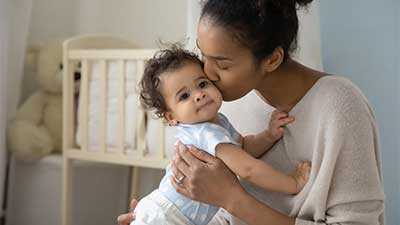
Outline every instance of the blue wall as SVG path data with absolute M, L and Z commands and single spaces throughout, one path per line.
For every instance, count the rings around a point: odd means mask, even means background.
M 391 225 L 400 224 L 400 93 L 400 0 L 325 0 L 320 2 L 321 38 L 323 65 L 326 72 L 348 77 L 360 87 L 369 100 L 376 113 L 381 139 L 383 170 L 386 199 L 386 224 Z

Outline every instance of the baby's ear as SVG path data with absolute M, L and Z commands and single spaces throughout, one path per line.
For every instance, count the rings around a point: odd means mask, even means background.
M 164 118 L 166 122 L 170 125 L 174 126 L 178 124 L 179 123 L 173 116 L 170 112 L 167 112 L 164 114 Z

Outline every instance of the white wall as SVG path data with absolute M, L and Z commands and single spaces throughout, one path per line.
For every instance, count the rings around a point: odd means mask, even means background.
M 174 41 L 184 39 L 186 34 L 186 0 L 180 0 L 167 1 L 163 0 L 135 0 L 137 1 L 127 0 L 112 1 L 106 0 L 89 1 L 81 1 L 77 13 L 76 23 L 77 33 L 88 32 L 104 32 L 118 34 L 134 39 L 143 47 L 157 47 L 157 38 L 166 41 Z M 96 5 L 92 4 L 95 2 L 99 3 Z
M 157 39 L 161 39 L 164 41 L 173 41 L 185 39 L 186 33 L 186 0 L 122 0 L 115 1 L 105 0 L 87 0 L 83 1 L 77 0 L 34 0 L 33 12 L 30 32 L 29 43 L 36 43 L 54 38 L 64 38 L 83 33 L 106 33 L 118 35 L 135 40 L 143 47 L 147 48 L 152 47 L 157 47 Z
M 196 50 L 197 44 L 196 46 L 197 34 L 197 26 L 201 11 L 200 2 L 200 0 L 187 0 L 187 21 L 186 28 L 188 40 L 187 49 L 192 50 Z
M 311 5 L 298 11 L 299 21 L 298 46 L 298 48 L 294 57 L 300 62 L 310 67 L 318 70 L 322 70 L 323 66 L 321 56 L 321 45 L 320 24 L 320 20 L 319 1 L 314 1 Z

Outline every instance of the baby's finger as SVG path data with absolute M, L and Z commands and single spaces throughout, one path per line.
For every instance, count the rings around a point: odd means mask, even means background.
M 282 119 L 288 117 L 288 114 L 284 112 L 278 111 L 277 112 L 273 114 L 271 118 L 277 120 Z
M 279 125 L 280 126 L 284 126 L 293 122 L 295 119 L 294 117 L 288 117 L 286 118 L 281 119 L 277 122 Z

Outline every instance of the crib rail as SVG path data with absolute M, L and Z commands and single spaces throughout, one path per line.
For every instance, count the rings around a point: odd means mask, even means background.
M 68 49 L 64 46 L 64 100 L 64 131 L 63 140 L 64 156 L 73 159 L 77 159 L 120 164 L 156 168 L 164 168 L 168 163 L 164 142 L 159 144 L 159 150 L 156 155 L 152 154 L 152 157 L 147 156 L 146 133 L 146 112 L 139 107 L 137 111 L 136 119 L 136 136 L 131 138 L 136 139 L 133 151 L 128 151 L 125 147 L 125 129 L 126 123 L 125 106 L 126 84 L 125 76 L 127 61 L 135 61 L 137 74 L 135 87 L 143 73 L 145 62 L 154 55 L 155 50 L 143 49 L 145 50 L 123 49 L 106 49 L 102 50 L 94 49 Z M 100 76 L 100 81 L 101 93 L 100 97 L 101 107 L 100 111 L 101 117 L 99 127 L 101 135 L 98 138 L 100 144 L 97 150 L 89 145 L 89 83 L 91 72 L 90 63 L 95 61 L 101 62 L 101 74 L 95 74 Z M 107 85 L 108 67 L 111 61 L 117 61 L 120 68 L 120 72 L 117 76 L 120 87 L 118 94 L 119 106 L 119 131 L 109 131 L 107 127 L 107 97 L 108 89 Z M 74 77 L 77 64 L 81 64 L 81 78 L 79 94 L 81 102 L 78 116 L 81 127 L 81 143 L 79 147 L 75 142 L 76 122 L 77 118 L 73 118 L 77 111 L 76 88 Z M 118 148 L 111 148 L 107 146 L 107 132 L 118 132 Z M 159 134 L 162 140 L 165 135 L 162 122 L 160 119 L 160 125 Z

